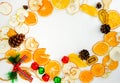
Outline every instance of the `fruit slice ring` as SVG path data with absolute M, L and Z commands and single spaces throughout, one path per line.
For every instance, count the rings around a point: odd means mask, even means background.
M 113 31 L 109 32 L 109 33 L 104 35 L 104 41 L 107 42 L 110 46 L 114 46 L 113 47 L 118 45 L 120 43 L 117 41 L 116 34 L 117 36 L 117 32 Z
M 54 7 L 59 9 L 63 9 L 67 8 L 70 2 L 70 0 L 51 0 L 52 3 Z
M 69 14 L 74 14 L 79 11 L 79 7 L 80 3 L 79 5 L 79 0 L 70 0 L 70 4 L 68 5 L 67 9 L 66 9 Z
M 105 69 L 104 65 L 100 64 L 101 63 L 97 63 L 93 65 L 92 64 L 91 71 L 92 72 L 94 76 L 99 77 L 103 75 L 104 75 L 105 71 Z
M 94 45 L 92 49 L 95 54 L 101 56 L 102 56 L 108 53 L 109 49 L 109 47 L 108 43 L 101 41 L 98 42 Z
M 61 81 L 61 83 L 75 83 L 75 80 L 71 79 L 69 75 L 67 74 L 65 74 L 65 76 Z
M 26 49 L 28 49 L 32 51 L 35 51 L 38 47 L 39 45 L 37 41 L 33 38 L 29 38 L 25 41 L 25 45 Z
M 53 10 L 53 8 L 51 2 L 46 0 L 43 0 L 42 3 L 42 4 L 38 10 L 39 11 L 37 11 L 40 16 L 47 16 L 51 14 Z
M 8 32 L 11 27 L 7 26 L 4 26 L 0 28 L 0 39 L 2 40 L 3 39 L 7 39 L 8 37 L 6 33 Z
M 79 79 L 84 83 L 90 83 L 93 79 L 93 75 L 91 71 L 87 70 L 84 70 L 80 72 L 80 74 Z
M 52 60 L 47 64 L 45 66 L 45 71 L 50 77 L 52 79 L 59 74 L 61 70 L 61 66 L 59 62 L 54 60 Z
M 45 65 L 50 61 L 49 56 L 48 54 L 45 54 L 46 49 L 44 48 L 39 48 L 35 50 L 33 58 L 35 62 L 36 62 L 40 65 L 38 66 L 44 66 Z
M 6 2 L 0 2 L 0 13 L 4 15 L 9 15 L 11 13 L 12 9 L 12 7 L 10 3 Z
M 9 23 L 10 26 L 15 27 L 19 24 L 19 23 L 17 19 L 17 15 L 12 15 L 14 16 L 10 16 Z

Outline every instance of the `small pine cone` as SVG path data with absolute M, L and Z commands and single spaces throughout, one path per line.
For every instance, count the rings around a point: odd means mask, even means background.
M 89 52 L 86 50 L 84 49 L 79 52 L 79 57 L 83 60 L 87 60 L 90 56 L 89 57 Z
M 109 31 L 110 33 L 110 26 L 106 24 L 103 24 L 100 29 L 101 32 L 107 34 Z
M 23 34 L 19 34 L 15 35 L 9 38 L 8 42 L 10 46 L 14 48 L 20 46 L 23 41 L 24 41 L 25 37 L 25 35 Z

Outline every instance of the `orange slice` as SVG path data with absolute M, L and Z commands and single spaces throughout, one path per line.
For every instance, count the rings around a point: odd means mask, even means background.
M 92 49 L 95 54 L 101 56 L 105 55 L 109 50 L 109 46 L 108 43 L 101 41 L 98 42 L 94 45 Z
M 84 70 L 80 72 L 80 74 L 79 78 L 82 82 L 83 83 L 90 83 L 93 79 L 93 75 L 91 71 L 87 70 Z
M 8 32 L 7 31 L 7 36 L 10 37 L 16 35 L 18 33 L 16 31 L 10 28 Z
M 47 16 L 51 14 L 53 10 L 52 4 L 48 1 L 47 0 L 43 0 L 42 2 L 42 6 L 40 6 L 40 7 L 37 12 L 39 12 L 37 13 L 41 16 Z
M 28 57 L 23 61 L 26 63 L 31 61 L 32 60 L 32 56 L 33 56 L 31 52 L 31 51 L 24 49 L 26 50 L 21 51 L 20 53 L 20 57 L 23 57 L 25 55 Z
M 104 75 L 105 71 L 105 69 L 104 65 L 100 64 L 101 63 L 97 63 L 93 65 L 92 64 L 91 71 L 92 72 L 94 76 L 99 77 L 103 75 Z
M 13 57 L 14 57 L 19 53 L 15 50 L 11 49 L 9 50 L 5 53 L 5 57 L 8 58 L 12 56 Z
M 63 9 L 67 8 L 70 2 L 70 0 L 51 0 L 52 3 L 54 7 L 59 9 Z
M 48 54 L 45 54 L 46 49 L 44 48 L 39 48 L 35 50 L 33 58 L 35 62 L 37 62 L 40 66 L 44 66 L 45 65 L 50 61 L 49 56 Z
M 45 71 L 50 77 L 50 78 L 54 79 L 53 78 L 59 74 L 61 70 L 61 66 L 59 62 L 54 60 L 52 60 L 47 64 L 45 66 Z
M 27 25 L 33 25 L 37 24 L 37 15 L 33 12 L 28 12 L 28 17 L 25 17 L 25 22 L 23 22 Z
M 117 36 L 117 32 L 113 31 L 109 32 L 109 33 L 104 35 L 104 41 L 106 42 L 111 46 L 116 46 L 120 43 L 117 41 L 116 34 Z
M 107 55 L 103 57 L 102 62 L 103 65 L 106 66 L 106 64 L 110 59 L 110 57 L 111 56 Z

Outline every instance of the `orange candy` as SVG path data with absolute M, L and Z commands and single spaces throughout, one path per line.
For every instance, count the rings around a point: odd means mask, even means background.
M 90 83 L 93 79 L 93 75 L 91 71 L 87 70 L 84 70 L 80 72 L 80 74 L 79 78 L 82 82 L 83 83 Z
M 109 47 L 108 43 L 101 41 L 98 42 L 94 45 L 92 49 L 94 53 L 100 56 L 106 55 L 105 54 L 109 51 Z
M 28 17 L 25 17 L 25 24 L 28 25 L 33 25 L 37 24 L 37 17 L 35 13 L 33 12 L 28 12 Z
M 100 64 L 101 63 L 97 63 L 93 65 L 92 64 L 91 71 L 92 72 L 94 76 L 99 77 L 103 75 L 104 75 L 105 71 L 105 69 L 104 65 Z
M 50 77 L 50 78 L 54 79 L 53 78 L 59 74 L 61 70 L 61 66 L 59 62 L 54 60 L 52 60 L 47 64 L 45 66 L 45 71 Z
M 52 5 L 49 1 L 45 0 L 42 1 L 42 6 L 40 6 L 40 7 L 37 12 L 39 12 L 37 13 L 41 16 L 47 16 L 51 14 L 53 10 L 53 6 Z
M 44 66 L 45 65 L 50 61 L 49 56 L 48 54 L 45 54 L 46 49 L 44 48 L 39 48 L 35 50 L 33 58 L 35 62 L 37 62 L 40 66 Z
M 25 55 L 28 57 L 23 61 L 26 63 L 31 61 L 32 60 L 32 56 L 33 56 L 31 52 L 32 51 L 26 50 L 24 50 L 20 52 L 20 57 L 23 57 Z
M 111 46 L 117 46 L 119 42 L 118 42 L 116 37 L 117 33 L 117 32 L 112 31 L 110 32 L 109 33 L 104 35 L 104 41 L 106 42 Z

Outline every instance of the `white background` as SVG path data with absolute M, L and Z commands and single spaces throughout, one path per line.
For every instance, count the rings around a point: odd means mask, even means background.
M 74 15 L 70 15 L 64 10 L 58 10 L 54 9 L 53 13 L 50 16 L 46 17 L 42 17 L 38 16 L 38 24 L 30 27 L 30 31 L 27 36 L 28 37 L 35 37 L 36 39 L 40 44 L 39 48 L 43 48 L 43 47 L 47 49 L 47 51 L 46 53 L 50 54 L 50 58 L 61 61 L 60 60 L 63 55 L 67 55 L 74 52 L 74 53 L 78 53 L 80 50 L 84 49 L 88 49 L 91 55 L 93 54 L 91 50 L 93 45 L 98 41 L 104 40 L 103 39 L 103 35 L 99 30 L 101 24 L 98 18 L 96 17 L 92 17 L 87 15 L 82 12 L 81 11 Z M 21 6 L 27 4 L 28 0 L 0 0 L 0 2 L 2 2 L 6 1 L 11 3 L 13 8 L 12 13 L 8 16 L 4 16 L 0 14 L 0 27 L 5 26 L 3 25 L 8 25 L 8 22 L 9 16 L 13 15 L 17 9 L 23 7 Z M 113 71 L 107 79 L 99 78 L 94 78 L 94 80 L 90 83 L 120 83 L 120 67 Z M 0 76 L 11 70 L 7 70 L 12 66 L 5 64 L 7 63 L 4 62 L 0 63 L 1 67 L 0 68 Z M 118 0 L 113 0 L 113 2 L 111 4 L 110 9 L 112 9 L 116 10 L 120 12 L 120 1 Z M 88 0 L 88 4 L 95 6 L 98 1 L 101 1 L 99 0 Z M 17 83 L 28 83 L 28 82 L 21 79 L 20 80 L 19 78 Z M 39 80 L 35 78 L 33 81 L 33 83 L 40 83 L 40 81 Z M 81 83 L 79 80 L 75 82 L 77 83 Z M 101 59 L 103 57 L 99 57 L 101 61 Z M 1 82 L 0 80 L 0 83 L 4 83 L 6 82 Z M 116 30 L 119 31 L 119 29 Z M 2 55 L 1 56 L 2 58 Z M 6 66 L 3 66 L 4 65 Z

